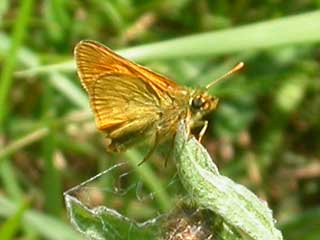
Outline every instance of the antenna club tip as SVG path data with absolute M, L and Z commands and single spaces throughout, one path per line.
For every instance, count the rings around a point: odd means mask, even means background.
M 237 70 L 238 70 L 244 67 L 244 62 L 242 62 L 238 63 L 238 65 L 234 68 Z
M 242 68 L 244 67 L 244 62 L 241 62 L 239 63 L 233 68 L 231 70 L 220 77 L 206 86 L 206 89 L 208 89 L 214 85 L 221 80 L 229 76 L 238 71 Z

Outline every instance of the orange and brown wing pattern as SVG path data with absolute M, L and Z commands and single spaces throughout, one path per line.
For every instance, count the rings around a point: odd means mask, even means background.
M 96 116 L 97 127 L 101 130 L 106 130 L 110 128 L 119 128 L 132 122 L 136 122 L 147 119 L 151 122 L 153 122 L 157 120 L 160 109 L 158 99 L 154 97 L 147 85 L 139 79 L 120 74 L 118 75 L 107 75 L 99 77 L 96 81 L 91 95 L 90 96 L 91 105 Z
M 75 47 L 75 56 L 78 69 L 78 73 L 85 89 L 89 92 L 96 79 L 103 75 L 109 74 L 111 75 L 116 74 L 120 74 L 139 78 L 147 83 L 156 93 L 160 98 L 164 96 L 165 92 L 171 89 L 181 88 L 178 84 L 171 80 L 146 68 L 121 57 L 110 49 L 99 43 L 87 40 L 86 41 L 82 41 Z
M 151 136 L 160 135 L 167 135 L 175 124 L 188 102 L 187 96 L 188 90 L 165 77 L 123 58 L 102 45 L 92 41 L 82 41 L 75 47 L 75 57 L 77 65 L 78 74 L 82 84 L 88 93 L 98 129 L 106 133 L 109 140 L 108 149 L 112 151 L 120 151 L 137 142 Z
M 97 43 L 89 41 L 82 41 L 76 47 L 75 52 L 78 74 L 83 86 L 88 93 L 93 111 L 94 110 L 97 127 L 101 130 L 111 134 L 129 123 L 139 125 L 140 119 L 147 120 L 154 122 L 157 118 L 159 111 L 159 106 L 160 102 L 156 92 L 152 86 L 144 79 L 139 75 L 135 74 L 135 70 L 131 63 L 127 63 L 126 60 L 117 55 L 105 47 Z

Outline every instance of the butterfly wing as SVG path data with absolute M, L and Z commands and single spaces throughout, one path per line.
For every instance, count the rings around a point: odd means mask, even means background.
M 82 84 L 88 93 L 98 129 L 106 133 L 108 138 L 112 141 L 109 148 L 114 151 L 119 151 L 125 148 L 140 137 L 145 137 L 151 133 L 151 129 L 160 118 L 162 114 L 162 110 L 161 105 L 165 102 L 170 101 L 171 97 L 167 94 L 169 89 L 177 89 L 181 87 L 176 83 L 143 67 L 129 61 L 116 54 L 109 49 L 98 43 L 91 41 L 82 41 L 75 47 L 75 55 L 78 73 Z
M 96 79 L 104 75 L 109 75 L 120 74 L 138 78 L 146 83 L 156 91 L 157 95 L 162 96 L 164 95 L 165 91 L 176 88 L 180 88 L 180 86 L 173 81 L 144 67 L 134 63 L 118 55 L 110 49 L 97 42 L 87 40 L 79 42 L 75 49 L 75 56 L 78 69 L 78 73 L 83 86 L 88 92 L 90 94 L 90 90 L 95 84 Z

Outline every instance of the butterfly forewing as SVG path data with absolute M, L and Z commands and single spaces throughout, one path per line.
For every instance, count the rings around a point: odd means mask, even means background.
M 138 78 L 147 83 L 161 96 L 169 89 L 180 88 L 180 86 L 173 81 L 144 67 L 129 61 L 118 55 L 108 48 L 96 42 L 92 41 L 82 41 L 75 47 L 75 56 L 79 75 L 81 80 L 84 87 L 89 93 L 90 89 L 94 83 L 97 78 L 102 75 L 109 74 L 111 75 L 116 74 L 120 74 Z

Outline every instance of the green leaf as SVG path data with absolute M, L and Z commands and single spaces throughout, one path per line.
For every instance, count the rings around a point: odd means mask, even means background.
M 282 239 L 282 235 L 280 231 L 275 228 L 275 221 L 272 216 L 272 212 L 268 207 L 266 203 L 261 200 L 245 187 L 234 182 L 230 179 L 224 176 L 220 175 L 216 166 L 206 150 L 193 136 L 189 139 L 185 124 L 181 123 L 178 130 L 175 141 L 175 157 L 179 175 L 182 183 L 189 194 L 199 207 L 211 210 L 216 214 L 222 217 L 224 221 L 236 229 L 243 237 L 242 239 L 254 239 L 258 240 Z
M 13 239 L 13 237 L 15 234 L 19 229 L 22 219 L 23 215 L 26 210 L 28 205 L 27 202 L 22 202 L 20 206 L 17 210 L 15 214 L 14 214 L 4 222 L 0 229 L 0 239 L 4 240 L 8 240 Z
M 125 217 L 120 214 L 114 210 L 103 206 L 95 207 L 97 208 L 90 209 L 84 205 L 78 200 L 72 196 L 66 194 L 65 199 L 67 208 L 71 221 L 78 231 L 82 233 L 83 235 L 89 239 L 101 240 L 106 239 L 111 240 L 144 239 L 153 239 L 155 232 L 155 221 L 146 222 L 141 224 L 136 223 Z
M 158 232 L 157 231 L 158 220 L 160 220 L 162 215 L 157 212 L 151 217 L 144 220 L 140 220 L 134 219 L 125 212 L 126 211 L 120 213 L 118 210 L 101 205 L 99 206 L 91 206 L 89 201 L 87 201 L 88 197 L 84 199 L 78 199 L 79 195 L 77 194 L 79 190 L 83 190 L 85 186 L 93 183 L 97 179 L 104 175 L 112 175 L 114 171 L 118 171 L 118 168 L 125 164 L 117 164 L 89 179 L 77 186 L 67 191 L 64 195 L 67 209 L 71 222 L 80 233 L 90 239 L 126 240 L 129 239 L 133 240 L 136 239 L 154 239 Z M 113 194 L 119 195 L 111 190 L 108 193 L 108 198 L 112 198 Z M 136 193 L 135 187 L 130 189 Z M 129 192 L 125 193 L 129 195 Z

